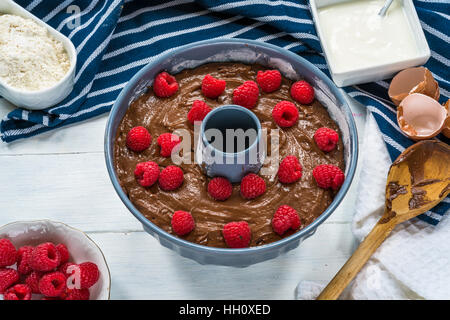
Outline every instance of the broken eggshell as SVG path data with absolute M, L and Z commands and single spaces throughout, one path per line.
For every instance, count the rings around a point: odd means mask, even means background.
M 424 67 L 418 67 L 414 68 L 410 68 L 400 71 L 392 80 L 388 92 L 389 96 L 396 106 L 399 106 L 402 100 L 406 98 L 409 94 L 416 93 L 420 93 L 428 96 L 438 101 L 440 96 L 438 83 L 433 77 L 430 71 Z
M 440 133 L 443 127 L 447 117 L 447 110 L 434 99 L 426 95 L 418 93 L 413 93 L 404 98 L 398 107 L 397 112 L 397 119 L 400 129 L 410 138 L 416 141 L 420 140 L 429 139 Z
M 447 118 L 445 122 L 444 126 L 441 133 L 448 138 L 450 138 L 450 98 L 444 105 L 444 106 L 447 111 Z

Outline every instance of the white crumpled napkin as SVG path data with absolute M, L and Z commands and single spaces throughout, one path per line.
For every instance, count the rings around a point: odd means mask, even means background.
M 432 226 L 418 219 L 414 219 L 397 226 L 391 234 L 380 247 L 341 296 L 340 299 L 450 299 L 450 220 L 446 214 L 437 226 Z M 359 190 L 366 190 L 358 194 L 353 221 L 352 228 L 355 237 L 361 241 L 369 232 L 382 215 L 384 208 L 384 196 L 387 173 L 391 162 L 380 132 L 372 115 L 368 114 L 361 154 L 362 162 Z M 296 299 L 315 299 L 328 282 L 315 282 L 303 280 L 298 284 L 296 291 Z

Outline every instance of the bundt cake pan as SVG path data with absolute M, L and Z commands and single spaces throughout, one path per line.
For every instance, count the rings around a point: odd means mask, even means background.
M 142 224 L 145 230 L 157 239 L 162 245 L 175 251 L 182 256 L 196 261 L 201 264 L 208 264 L 244 267 L 274 258 L 295 248 L 304 240 L 313 235 L 316 229 L 333 213 L 344 198 L 352 182 L 355 172 L 358 154 L 358 144 L 357 131 L 351 110 L 342 93 L 330 79 L 314 65 L 298 55 L 282 48 L 262 42 L 240 39 L 217 39 L 197 42 L 177 48 L 152 61 L 144 67 L 130 80 L 117 99 L 112 109 L 107 123 L 105 135 L 105 155 L 107 169 L 113 185 L 121 200 L 129 210 Z M 113 150 L 117 129 L 131 102 L 147 91 L 148 86 L 152 85 L 154 77 L 163 70 L 175 75 L 186 68 L 190 69 L 206 63 L 215 62 L 232 62 L 251 64 L 257 63 L 270 68 L 278 69 L 286 77 L 292 80 L 304 79 L 314 86 L 317 99 L 326 107 L 330 115 L 340 128 L 344 145 L 345 173 L 346 179 L 330 206 L 312 223 L 295 234 L 272 243 L 260 246 L 241 249 L 232 249 L 209 247 L 189 242 L 168 233 L 158 227 L 142 215 L 129 199 L 121 187 L 113 165 Z

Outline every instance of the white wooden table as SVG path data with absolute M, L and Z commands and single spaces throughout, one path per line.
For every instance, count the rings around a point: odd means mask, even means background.
M 63 222 L 87 232 L 103 251 L 111 271 L 112 280 L 111 299 L 293 299 L 296 286 L 300 280 L 330 280 L 354 250 L 356 243 L 351 231 L 351 221 L 358 180 L 357 175 L 344 201 L 328 220 L 319 227 L 315 235 L 304 242 L 296 249 L 276 259 L 242 269 L 214 266 L 202 266 L 163 247 L 153 238 L 142 230 L 142 226 L 123 205 L 113 188 L 106 170 L 103 149 L 103 140 L 107 114 L 85 122 L 10 144 L 0 143 L 0 225 L 21 220 L 49 219 Z M 361 139 L 364 127 L 365 109 L 356 103 L 351 103 Z M 14 108 L 0 98 L 0 118 Z

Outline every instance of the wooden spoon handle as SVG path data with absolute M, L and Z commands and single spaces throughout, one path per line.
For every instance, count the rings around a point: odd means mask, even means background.
M 392 231 L 396 224 L 395 219 L 390 219 L 386 213 L 378 222 L 350 258 L 335 276 L 318 297 L 317 300 L 334 300 L 338 298 L 342 292 L 357 274 L 376 250 Z

